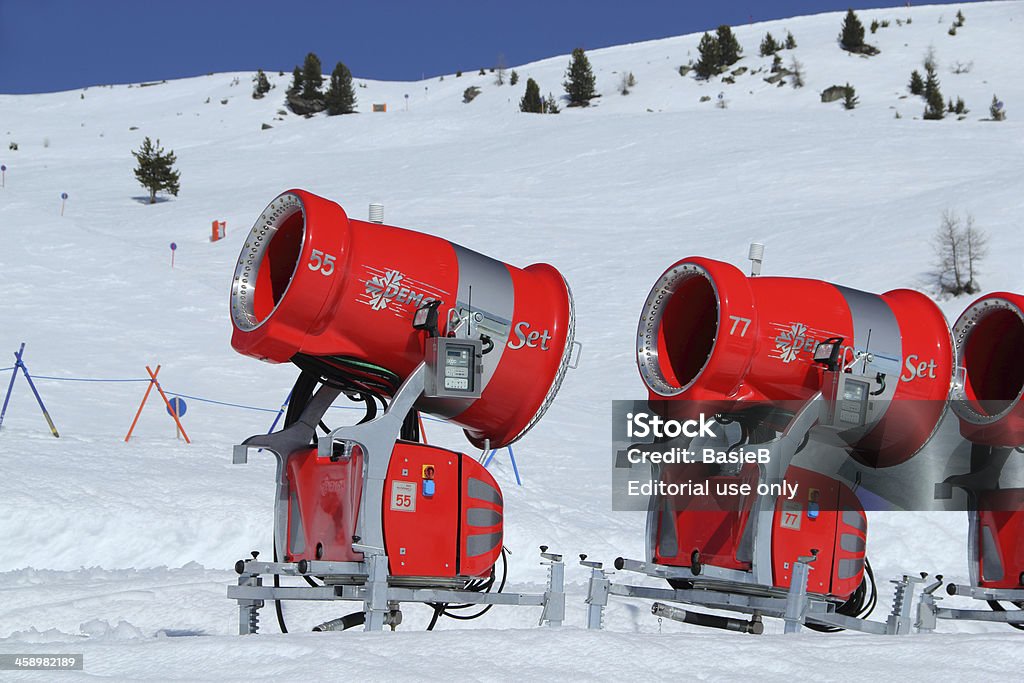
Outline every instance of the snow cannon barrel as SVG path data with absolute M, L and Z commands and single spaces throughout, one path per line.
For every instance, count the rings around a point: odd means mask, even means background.
M 557 392 L 568 365 L 575 330 L 571 292 L 557 269 L 545 263 L 519 269 L 438 237 L 411 230 L 351 219 L 337 203 L 295 188 L 275 198 L 256 221 L 239 256 L 231 289 L 232 346 L 243 354 L 274 363 L 315 359 L 319 367 L 355 365 L 370 373 L 391 373 L 404 380 L 424 358 L 428 331 L 413 328 L 413 315 L 422 305 L 438 300 L 438 334 L 463 338 L 485 338 L 480 398 L 421 398 L 416 407 L 462 426 L 473 445 L 500 447 L 518 440 L 539 420 Z
M 657 280 L 644 305 L 637 336 L 637 363 L 652 400 L 673 411 L 665 401 L 686 401 L 680 412 L 714 412 L 742 410 L 757 405 L 804 402 L 824 390 L 825 367 L 813 359 L 818 343 L 841 337 L 839 367 L 847 367 L 860 352 L 870 352 L 870 358 L 856 364 L 857 371 L 888 387 L 883 416 L 850 453 L 873 468 L 895 465 L 912 457 L 929 440 L 945 410 L 953 375 L 953 353 L 949 328 L 940 310 L 925 294 L 901 288 L 878 296 L 819 280 L 779 277 L 748 277 L 732 264 L 693 256 L 675 263 Z
M 953 328 L 958 375 L 952 394 L 952 409 L 959 419 L 961 435 L 970 442 L 997 447 L 1018 447 L 1024 445 L 1024 295 L 1000 292 L 985 296 L 972 303 L 959 318 Z

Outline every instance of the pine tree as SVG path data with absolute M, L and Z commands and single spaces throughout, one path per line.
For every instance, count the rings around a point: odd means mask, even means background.
M 299 67 L 297 65 L 292 72 L 293 79 L 287 91 L 286 91 L 288 95 L 296 95 L 301 92 L 303 85 L 302 73 Z
M 588 106 L 590 99 L 595 98 L 595 79 L 588 59 L 582 48 L 575 48 L 572 54 L 572 60 L 565 74 L 567 80 L 562 84 L 570 100 L 569 106 Z
M 544 104 L 541 97 L 538 84 L 532 78 L 528 78 L 526 85 L 526 91 L 520 102 L 519 108 L 521 112 L 532 113 L 543 113 L 544 108 Z
M 739 44 L 728 25 L 721 25 L 717 30 L 717 39 L 719 46 L 719 66 L 724 67 L 730 66 L 738 60 L 742 52 L 742 48 Z
M 924 94 L 925 88 L 925 84 L 920 74 L 917 70 L 913 70 L 909 84 L 909 90 L 912 95 L 920 95 Z
M 781 47 L 774 39 L 770 32 L 768 32 L 760 43 L 760 56 L 765 57 L 772 55 L 779 51 Z
M 990 117 L 992 121 L 1004 121 L 1006 117 L 1005 109 L 1003 103 L 999 100 L 994 93 L 990 107 Z
M 795 49 L 797 46 L 796 40 L 791 32 L 787 31 L 787 36 L 785 42 L 785 49 Z
M 839 38 L 840 43 L 843 49 L 853 52 L 860 52 L 864 47 L 864 28 L 854 11 L 850 8 L 845 18 Z
M 698 78 L 707 79 L 719 73 L 719 65 L 721 61 L 721 54 L 718 39 L 708 33 L 704 33 L 698 47 L 700 57 L 694 66 L 694 70 Z
M 923 117 L 927 120 L 938 120 L 944 118 L 945 113 L 944 108 L 944 103 L 936 73 L 934 69 L 926 69 L 927 73 L 927 77 L 925 85 L 925 91 L 926 107 Z
M 518 73 L 513 69 L 511 72 L 509 81 L 510 85 L 515 86 L 518 82 L 519 78 Z
M 338 62 L 331 75 L 328 90 L 324 97 L 327 114 L 331 116 L 342 114 L 349 114 L 355 112 L 356 98 L 352 84 L 351 72 L 342 62 Z
M 322 68 L 320 60 L 315 53 L 310 52 L 305 59 L 302 71 L 302 86 L 301 95 L 303 99 L 314 101 L 319 101 L 323 99 L 323 94 L 320 89 L 323 83 Z
M 560 109 L 557 103 L 557 101 L 553 93 L 549 92 L 548 96 L 544 102 L 544 112 L 548 114 L 556 114 L 560 113 Z
M 155 145 L 147 135 L 138 151 L 132 151 L 139 165 L 133 170 L 138 182 L 150 192 L 150 204 L 156 203 L 156 195 L 158 191 L 165 191 L 174 196 L 178 196 L 180 173 L 172 167 L 176 162 L 176 157 L 173 151 L 165 153 L 158 138 Z
M 845 109 L 850 110 L 854 109 L 859 102 L 859 98 L 856 96 L 854 87 L 847 82 L 844 88 L 844 98 L 843 105 Z
M 261 68 L 253 79 L 255 83 L 252 97 L 255 99 L 262 99 L 271 88 L 269 81 Z

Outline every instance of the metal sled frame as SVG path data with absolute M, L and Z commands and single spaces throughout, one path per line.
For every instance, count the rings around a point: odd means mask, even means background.
M 687 623 L 750 633 L 762 633 L 761 617 L 765 616 L 784 619 L 786 633 L 798 633 L 806 623 L 878 634 L 909 634 L 914 626 L 912 611 L 914 591 L 925 578 L 907 575 L 896 581 L 893 608 L 886 623 L 874 622 L 836 613 L 837 601 L 807 591 L 807 581 L 816 559 L 813 555 L 801 557 L 794 563 L 791 585 L 788 590 L 773 588 L 772 555 L 773 522 L 778 495 L 758 495 L 753 505 L 745 535 L 752 539 L 753 551 L 750 572 L 703 565 L 696 574 L 688 567 L 673 567 L 621 558 L 616 560 L 615 569 L 643 574 L 652 578 L 692 582 L 694 588 L 676 589 L 613 583 L 610 578 L 613 572 L 581 555 L 581 564 L 592 570 L 587 594 L 587 629 L 601 629 L 603 624 L 603 613 L 610 595 L 673 602 L 752 615 L 750 620 L 714 616 L 671 608 L 655 603 L 653 613 Z M 759 483 L 779 483 L 806 435 L 819 419 L 822 401 L 820 392 L 796 414 L 783 433 L 771 441 L 755 445 L 770 450 L 770 463 L 759 464 Z M 648 513 L 648 530 L 653 522 L 657 508 L 654 499 Z M 653 557 L 652 536 L 647 534 L 647 557 Z
M 548 565 L 547 590 L 543 593 L 488 593 L 436 586 L 450 580 L 438 579 L 432 586 L 418 587 L 409 585 L 409 580 L 395 581 L 389 574 L 383 535 L 381 511 L 384 497 L 384 486 L 392 452 L 403 422 L 423 392 L 428 368 L 423 362 L 406 379 L 383 414 L 363 424 L 337 428 L 319 439 L 317 457 L 350 457 L 355 445 L 363 451 L 363 485 L 353 551 L 364 554 L 363 562 L 302 561 L 294 563 L 258 561 L 255 557 L 237 563 L 238 585 L 228 587 L 227 596 L 239 602 L 239 634 L 257 633 L 259 626 L 259 611 L 267 600 L 361 601 L 367 631 L 381 631 L 386 624 L 394 628 L 400 621 L 399 605 L 403 602 L 542 606 L 541 624 L 560 626 L 564 618 L 565 601 L 563 556 L 541 549 L 542 563 Z M 269 450 L 277 458 L 274 535 L 277 548 L 286 548 L 288 496 L 285 462 L 292 453 L 309 447 L 319 421 L 341 391 L 324 385 L 315 394 L 297 422 L 278 433 L 253 436 L 233 448 L 233 463 L 247 463 L 249 449 Z M 324 586 L 264 586 L 264 576 L 323 577 Z

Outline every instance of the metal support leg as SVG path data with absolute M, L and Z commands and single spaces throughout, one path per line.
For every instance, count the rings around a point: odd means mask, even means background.
M 784 634 L 799 633 L 804 623 L 807 603 L 807 585 L 809 576 L 810 564 L 817 558 L 813 557 L 800 557 L 794 564 L 790 588 L 787 595 L 784 619 L 785 621 Z
M 238 599 L 239 613 L 239 635 L 243 635 L 256 634 L 259 629 L 259 609 L 264 606 L 264 601 L 257 599 Z M 252 575 L 239 576 L 238 582 L 238 586 L 259 587 L 263 585 L 261 577 Z
M 544 594 L 544 607 L 538 625 L 561 626 L 565 616 L 564 565 L 561 554 L 547 553 L 547 546 L 541 546 L 541 556 L 547 562 L 541 562 L 548 565 L 548 576 L 547 589 Z
M 586 555 L 581 555 L 581 565 L 591 568 L 591 574 L 588 586 L 588 594 L 585 601 L 587 605 L 587 629 L 598 630 L 602 629 L 604 609 L 607 605 L 610 587 L 610 581 L 607 573 L 600 562 L 586 562 Z
M 388 598 L 388 557 L 382 553 L 368 556 L 366 560 L 369 568 L 369 574 L 366 586 L 366 598 L 363 604 L 365 616 L 364 631 L 381 631 L 386 624 L 390 609 Z
M 892 609 L 887 621 L 887 632 L 894 635 L 899 634 L 907 634 L 911 632 L 911 613 L 916 585 L 922 584 L 927 574 L 917 577 L 905 575 L 901 580 L 893 580 L 892 583 L 896 584 Z

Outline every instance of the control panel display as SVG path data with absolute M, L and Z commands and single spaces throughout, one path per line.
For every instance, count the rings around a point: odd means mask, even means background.
M 481 342 L 474 340 L 447 338 L 430 339 L 428 346 L 428 359 L 433 356 L 431 367 L 433 377 L 428 389 L 428 395 L 440 397 L 478 397 L 480 393 L 480 386 L 482 374 L 481 361 Z

